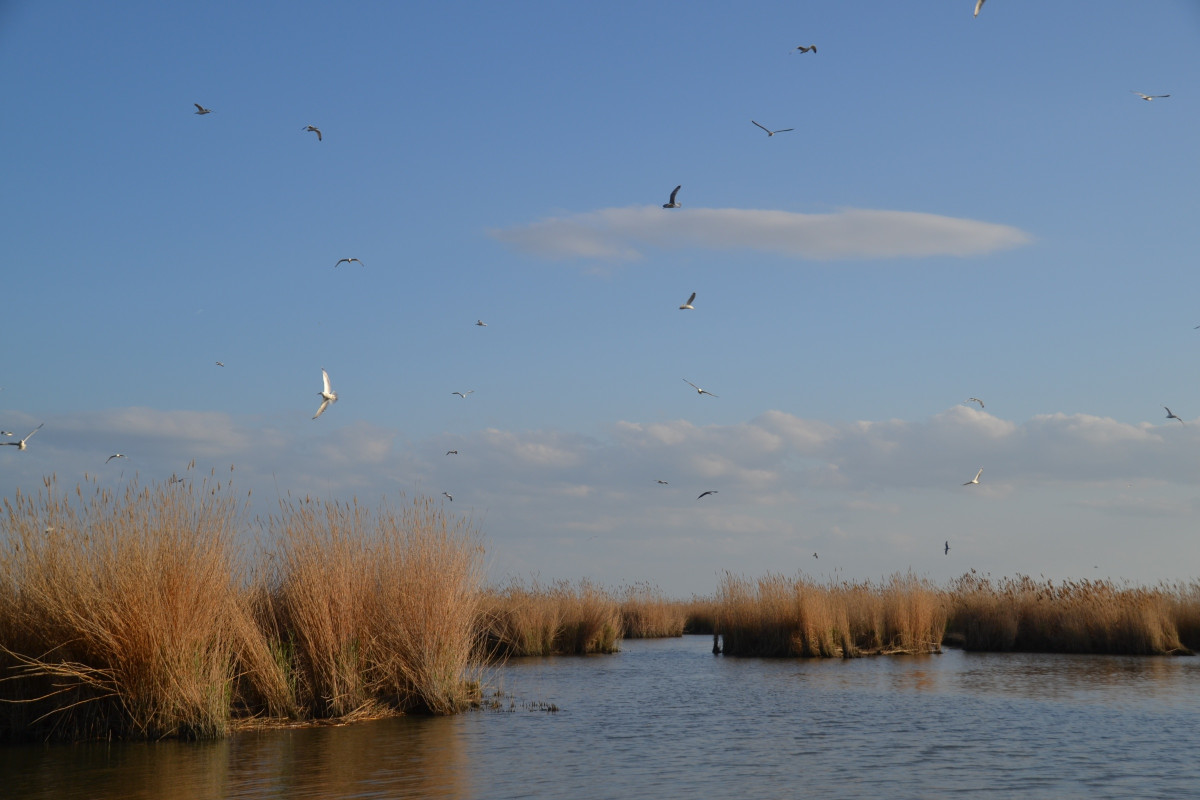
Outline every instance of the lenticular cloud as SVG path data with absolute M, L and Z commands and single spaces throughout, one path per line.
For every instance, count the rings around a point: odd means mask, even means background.
M 664 213 L 660 208 L 647 206 L 607 209 L 541 220 L 527 225 L 490 231 L 493 237 L 521 251 L 551 259 L 594 258 L 625 260 L 640 258 L 644 249 L 752 250 L 811 260 L 862 259 L 980 255 L 1029 243 L 1030 236 L 1016 227 L 918 212 L 857 209 L 846 209 L 826 214 L 806 214 L 782 211 L 745 209 L 686 209 Z

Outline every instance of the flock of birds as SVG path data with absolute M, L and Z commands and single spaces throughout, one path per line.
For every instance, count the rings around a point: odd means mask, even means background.
M 326 369 L 321 368 L 322 388 L 318 393 L 320 403 L 312 419 L 319 419 L 338 399 L 338 393 L 332 389 L 330 377 Z M 16 446 L 20 452 L 26 450 L 30 439 L 44 427 L 44 422 L 19 440 L 0 443 L 0 445 Z M 665 209 L 680 209 L 682 205 L 677 198 L 683 185 L 677 185 L 670 193 L 668 201 L 661 206 Z M 794 131 L 795 128 L 771 129 L 752 119 L 751 123 L 772 137 L 780 133 Z M 1150 102 L 1156 99 L 1170 98 L 1170 94 L 1149 95 L 1135 90 L 1130 90 L 1141 99 Z M 814 44 L 796 46 L 789 53 L 817 53 L 818 47 Z M 684 382 L 693 388 L 700 397 L 705 395 L 714 398 L 718 396 L 684 378 Z M 679 306 L 679 310 L 695 310 L 694 304 L 698 293 L 692 292 L 686 301 Z M 317 126 L 309 124 L 303 127 L 300 131 L 315 133 L 319 143 L 323 141 L 323 133 Z M 358 257 L 347 257 L 339 259 L 334 265 L 334 269 L 344 263 L 365 266 Z M 207 115 L 212 113 L 212 109 L 195 102 L 195 115 Z M 979 485 L 983 470 L 982 466 L 971 480 L 964 482 L 963 486 Z M 1184 425 L 1184 420 L 1173 413 L 1169 407 L 1164 406 L 1167 419 L 1174 419 Z M 964 402 L 977 404 L 981 410 L 986 406 L 981 398 L 971 397 Z M 114 453 L 106 459 L 105 464 L 117 459 L 128 458 L 124 453 Z M 707 490 L 698 495 L 697 500 L 718 494 L 718 490 Z M 974 10 L 974 17 L 978 16 L 986 0 L 977 0 Z M 474 390 L 450 392 L 465 400 Z M 943 553 L 947 556 L 951 548 L 947 539 L 944 543 Z M 0 436 L 11 437 L 15 435 L 12 431 L 0 431 Z M 656 483 L 663 486 L 670 485 L 668 481 L 657 478 Z M 450 491 L 442 493 L 451 503 L 454 499 Z M 480 319 L 474 324 L 479 327 L 487 327 L 487 323 Z M 459 454 L 457 449 L 446 451 L 447 456 Z M 216 366 L 225 367 L 224 362 L 216 361 Z M 818 554 L 814 551 L 813 558 L 818 558 Z

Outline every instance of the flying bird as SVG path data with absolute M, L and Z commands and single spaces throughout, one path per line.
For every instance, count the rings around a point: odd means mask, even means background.
M 668 481 L 667 481 L 659 479 L 655 482 L 661 485 L 669 485 Z
M 819 557 L 817 552 L 814 552 L 813 554 L 813 558 L 816 559 L 820 558 Z
M 1185 422 L 1179 417 L 1173 414 L 1169 408 L 1164 406 L 1164 408 L 1167 412 L 1166 419 L 1175 419 L 1181 422 L 1182 425 Z
M 817 47 L 815 44 L 806 47 L 804 46 L 798 46 L 790 52 L 793 53 L 797 52 L 804 53 L 810 52 L 817 53 Z
M 17 442 L 5 442 L 4 445 L 17 446 L 19 450 L 23 451 L 23 450 L 27 449 L 27 441 L 43 427 L 44 423 L 42 423 L 25 437 Z
M 338 396 L 336 392 L 332 391 L 329 375 L 326 370 L 322 367 L 323 389 L 319 394 L 322 399 L 321 404 L 312 419 L 316 419 L 322 415 L 328 406 L 332 403 L 336 403 Z
M 667 204 L 663 204 L 663 208 L 671 209 L 672 208 L 680 208 L 681 204 L 677 202 L 676 197 L 682 185 L 678 185 L 670 194 L 669 202 Z
M 0 436 L 6 436 L 10 437 L 14 435 L 14 433 L 10 431 L 0 431 Z
M 451 494 L 447 492 L 443 492 L 442 494 L 446 497 L 447 497 L 452 503 L 454 498 Z
M 339 266 L 342 263 L 358 263 L 363 266 L 363 262 L 357 258 L 342 258 L 335 264 L 335 268 Z
M 458 454 L 458 450 L 454 449 L 456 450 L 448 450 L 446 453 L 447 456 L 453 454 L 453 455 L 457 455 Z
M 116 453 L 109 456 L 105 463 L 107 463 L 114 459 L 126 458 L 125 454 Z
M 1131 92 L 1138 95 L 1142 99 L 1149 102 L 1157 98 L 1166 98 L 1171 96 L 1170 94 L 1160 95 L 1147 95 L 1142 93 L 1135 90 L 1131 90 Z
M 224 363 L 220 361 L 216 361 L 215 364 L 220 367 L 225 367 Z
M 701 499 L 708 495 L 714 495 L 719 492 L 716 490 L 710 490 L 706 491 L 699 495 L 697 499 Z
M 979 479 L 982 473 L 983 469 L 984 468 L 980 468 L 975 477 L 970 481 L 964 483 L 963 485 L 966 486 L 966 485 L 979 484 Z
M 944 545 L 944 554 L 947 555 L 949 551 L 950 547 L 947 540 Z
M 318 141 L 322 141 L 322 134 L 320 130 L 316 127 L 312 125 L 308 125 L 300 130 L 307 132 L 315 132 L 318 137 Z
M 773 131 L 760 124 L 753 120 L 752 119 L 752 123 L 766 132 L 769 137 L 781 132 L 793 131 L 795 129 L 782 129 Z
M 682 379 L 687 383 L 697 390 L 698 394 L 703 395 L 708 395 L 714 397 L 719 397 L 714 394 L 697 386 L 686 379 Z
M 205 115 L 211 113 L 211 109 L 206 108 L 202 106 L 198 103 L 194 103 L 197 109 L 194 113 L 198 115 Z
M 968 403 L 973 402 L 978 403 L 981 409 L 985 408 L 984 402 L 980 399 L 975 397 L 969 397 L 966 402 Z
M 678 308 L 681 310 L 694 310 L 694 306 L 692 304 L 696 297 L 696 292 L 693 292 L 686 302 Z
M 977 17 L 983 5 L 986 0 L 977 0 L 977 2 L 974 11 L 974 16 Z
M 465 400 L 468 395 L 474 393 L 474 390 L 469 390 L 465 393 L 456 391 L 451 393 L 453 395 L 457 395 L 461 397 Z
M 486 323 L 481 320 L 476 320 L 478 321 L 474 324 L 477 326 L 482 327 L 486 327 L 488 323 Z

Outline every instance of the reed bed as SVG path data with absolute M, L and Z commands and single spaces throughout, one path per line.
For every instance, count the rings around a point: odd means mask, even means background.
M 658 588 L 647 583 L 640 583 L 625 587 L 621 593 L 620 608 L 625 638 L 665 638 L 682 636 L 687 622 L 687 611 L 684 603 L 668 599 Z
M 1186 653 L 1200 642 L 1200 584 L 1148 587 L 1119 586 L 1108 580 L 1036 581 L 1026 576 L 996 580 L 970 572 L 954 582 L 949 591 L 953 608 L 948 628 L 949 637 L 967 649 L 975 650 L 1158 655 Z
M 36 497 L 22 494 L 4 502 L 4 537 L 0 551 L 0 739 L 216 737 L 249 720 L 303 720 L 358 717 L 401 712 L 453 713 L 477 701 L 483 551 L 477 534 L 427 499 L 417 499 L 399 511 L 311 500 L 286 503 L 267 521 L 268 547 L 250 555 L 236 544 L 240 507 L 230 486 L 211 475 L 203 481 L 183 480 L 143 487 L 134 482 L 118 494 L 88 482 L 65 494 L 50 477 Z
M 485 655 L 490 658 L 517 656 L 575 655 L 617 652 L 623 633 L 623 622 L 620 604 L 610 593 L 585 579 L 574 586 L 562 580 L 544 587 L 535 580 L 528 586 L 519 580 L 488 591 L 484 599 L 483 632 Z
M 773 573 L 754 581 L 727 572 L 723 577 L 717 594 L 718 612 L 716 631 L 721 635 L 722 651 L 727 655 L 773 657 L 856 657 L 870 654 L 939 652 L 947 618 L 947 604 L 943 593 L 912 574 L 894 576 L 881 583 L 859 583 L 839 582 L 820 584 L 802 575 L 790 579 Z

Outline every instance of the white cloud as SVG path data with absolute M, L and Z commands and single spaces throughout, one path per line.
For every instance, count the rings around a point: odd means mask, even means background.
M 825 422 L 773 410 L 740 424 L 698 426 L 686 421 L 620 422 L 598 436 L 562 431 L 479 429 L 454 436 L 458 456 L 445 457 L 446 435 L 408 443 L 393 429 L 360 422 L 343 426 L 268 428 L 258 418 L 126 408 L 52 418 L 27 451 L 0 447 L 0 459 L 13 488 L 39 491 L 43 475 L 58 473 L 60 487 L 69 491 L 85 472 L 116 488 L 137 474 L 142 483 L 165 480 L 196 456 L 198 477 L 234 466 L 233 482 L 238 491 L 252 490 L 252 514 L 272 513 L 278 495 L 397 500 L 400 494 L 455 495 L 447 510 L 473 518 L 488 539 L 496 568 L 517 573 L 535 569 L 550 579 L 594 576 L 605 582 L 651 579 L 679 592 L 710 590 L 694 583 L 725 569 L 746 572 L 854 564 L 871 577 L 912 564 L 915 551 L 951 538 L 956 556 L 991 548 L 985 567 L 998 574 L 1031 569 L 1017 555 L 1046 535 L 1076 541 L 1075 553 L 1110 554 L 1118 568 L 1131 532 L 1173 554 L 1170 563 L 1193 563 L 1200 554 L 1190 525 L 1200 474 L 1200 431 L 1177 425 L 1132 424 L 1083 414 L 1046 414 L 1016 423 L 967 406 L 956 406 L 924 420 Z M 131 458 L 104 466 L 112 441 Z M 981 486 L 961 487 L 981 465 L 985 468 Z M 822 552 L 819 564 L 792 560 L 814 550 Z M 719 494 L 697 501 L 699 492 L 712 489 Z M 1051 574 L 1055 565 L 1038 563 L 1037 570 Z
M 639 258 L 645 248 L 678 249 L 753 250 L 812 260 L 978 255 L 1027 244 L 1031 236 L 1012 226 L 918 212 L 860 209 L 845 209 L 829 214 L 806 214 L 774 210 L 698 208 L 667 211 L 651 206 L 606 209 L 545 219 L 523 226 L 491 230 L 491 236 L 519 250 L 550 259 L 581 258 L 627 260 Z

